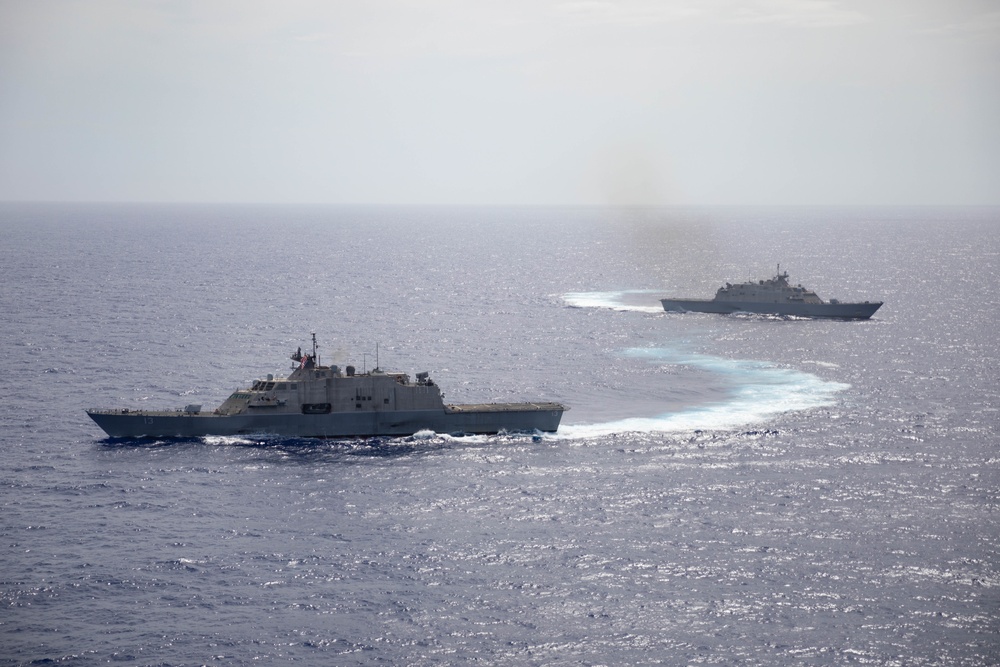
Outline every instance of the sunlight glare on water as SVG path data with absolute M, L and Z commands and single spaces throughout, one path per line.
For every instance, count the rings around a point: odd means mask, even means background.
M 2 502 L 0 664 L 410 664 L 901 665 L 979 667 L 1000 664 L 1000 459 L 997 455 L 1000 355 L 995 329 L 1000 212 L 993 209 L 534 209 L 0 204 L 0 309 L 5 315 L 0 335 L 14 389 L 0 408 Z M 268 372 L 280 378 L 314 331 L 324 356 L 364 368 L 377 348 L 384 369 L 430 372 L 450 402 L 560 401 L 570 406 L 557 433 L 460 437 L 423 431 L 407 437 L 324 441 L 263 436 L 146 441 L 108 440 L 82 411 L 94 405 L 168 408 L 201 402 L 207 410 Z M 778 264 L 820 294 L 887 302 L 870 322 L 846 322 L 662 312 L 659 297 L 709 296 L 725 282 Z

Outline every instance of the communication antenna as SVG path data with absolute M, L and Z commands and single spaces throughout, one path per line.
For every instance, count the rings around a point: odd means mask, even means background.
M 317 350 L 316 333 L 312 331 L 311 335 L 312 339 L 312 351 L 313 349 L 312 355 L 315 363 L 317 367 L 320 365 L 318 356 L 317 355 Z

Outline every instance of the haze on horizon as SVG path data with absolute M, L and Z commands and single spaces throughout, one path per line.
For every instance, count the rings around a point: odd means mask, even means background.
M 495 0 L 250 1 L 0 0 L 0 200 L 541 205 L 1000 204 L 1000 4 L 987 0 L 666 0 Z

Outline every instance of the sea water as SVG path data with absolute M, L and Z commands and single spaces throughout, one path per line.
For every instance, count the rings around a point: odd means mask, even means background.
M 6 383 L 0 410 L 2 537 L 0 541 L 0 664 L 304 664 L 990 665 L 1000 663 L 1000 342 L 1000 209 L 429 208 L 4 204 L 0 206 L 0 331 Z M 83 413 L 87 407 L 173 408 L 199 402 L 209 409 L 259 376 L 288 374 L 294 349 L 309 349 L 315 331 L 322 362 L 431 374 L 450 402 L 553 400 L 570 406 L 557 433 L 462 437 L 423 432 L 410 437 L 339 441 L 226 438 L 124 441 L 108 439 Z M 778 266 L 826 299 L 886 301 L 870 321 L 831 321 L 761 316 L 664 313 L 659 297 L 710 297 L 722 283 L 769 278 Z

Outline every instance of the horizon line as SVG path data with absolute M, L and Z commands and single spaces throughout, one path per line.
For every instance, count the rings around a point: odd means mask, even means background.
M 146 205 L 169 206 L 292 206 L 382 208 L 564 208 L 619 209 L 750 208 L 991 208 L 1000 207 L 1000 202 L 990 203 L 453 203 L 441 202 L 435 203 L 345 202 L 315 201 L 237 201 L 203 200 L 178 201 L 162 200 L 96 200 L 54 199 L 50 200 L 34 199 L 0 199 L 0 205 Z

